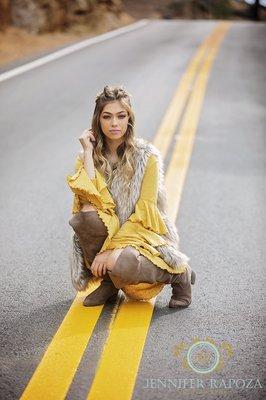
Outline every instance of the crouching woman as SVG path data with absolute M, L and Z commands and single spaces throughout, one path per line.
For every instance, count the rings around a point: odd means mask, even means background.
M 100 305 L 115 298 L 121 288 L 128 298 L 138 300 L 148 300 L 154 297 L 169 283 L 172 287 L 172 295 L 168 307 L 177 308 L 189 307 L 191 300 L 191 286 L 195 281 L 195 273 L 188 264 L 189 258 L 179 251 L 179 238 L 175 225 L 168 219 L 163 179 L 164 175 L 163 164 L 160 153 L 152 144 L 143 139 L 135 137 L 134 125 L 135 119 L 130 100 L 130 95 L 121 87 L 105 86 L 103 92 L 97 95 L 92 122 L 92 129 L 85 130 L 79 138 L 83 149 L 77 157 L 74 174 L 67 176 L 67 182 L 74 195 L 72 212 L 73 216 L 69 222 L 74 231 L 71 259 L 72 283 L 77 290 L 83 290 L 100 280 L 100 286 L 86 297 L 83 302 L 84 306 Z

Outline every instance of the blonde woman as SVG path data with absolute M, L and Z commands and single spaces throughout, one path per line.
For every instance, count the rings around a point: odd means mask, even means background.
M 83 306 L 96 306 L 115 299 L 120 288 L 130 300 L 148 300 L 156 296 L 163 288 L 165 284 L 171 284 L 173 292 L 168 307 L 179 308 L 190 306 L 191 300 L 191 286 L 195 281 L 195 273 L 188 264 L 189 258 L 179 251 L 179 238 L 176 226 L 168 219 L 166 199 L 164 188 L 164 168 L 160 152 L 149 142 L 141 138 L 137 138 L 134 131 L 135 119 L 130 100 L 130 94 L 121 87 L 105 86 L 103 92 L 97 95 L 92 121 L 92 129 L 86 129 L 78 139 L 83 149 L 76 158 L 75 174 L 67 176 L 67 182 L 74 195 L 72 212 L 73 216 L 69 222 L 74 231 L 72 238 L 72 246 L 70 258 L 72 283 L 77 290 L 82 291 L 98 282 L 98 288 L 89 294 L 83 301 Z

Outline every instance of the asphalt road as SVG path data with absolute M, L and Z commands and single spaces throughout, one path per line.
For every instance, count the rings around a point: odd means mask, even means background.
M 132 398 L 136 400 L 175 399 L 262 399 L 265 395 L 265 337 L 265 233 L 265 24 L 233 21 L 217 55 L 211 72 L 183 193 L 177 222 L 182 249 L 191 259 L 190 263 L 197 273 L 197 282 L 193 289 L 193 303 L 188 309 L 177 312 L 167 307 L 171 289 L 167 286 L 157 299 Z M 0 241 L 1 279 L 0 285 L 1 307 L 1 399 L 9 400 L 19 398 L 76 295 L 70 283 L 68 256 L 71 229 L 68 224 L 72 203 L 72 195 L 66 184 L 66 175 L 72 172 L 74 159 L 79 148 L 78 135 L 88 126 L 94 106 L 94 97 L 107 84 L 122 84 L 131 94 L 137 122 L 137 135 L 152 140 L 179 81 L 195 51 L 216 25 L 218 21 L 162 21 L 156 20 L 139 29 L 91 46 L 0 83 L 1 104 L 0 109 L 1 138 L 0 157 L 1 174 L 0 217 L 2 232 Z M 112 307 L 105 307 L 67 395 L 68 399 L 82 399 L 86 397 L 105 338 Z M 175 352 L 181 342 L 190 347 L 196 339 L 213 341 L 223 357 L 222 367 L 208 378 L 181 364 L 185 354 Z M 185 379 L 201 379 L 205 387 L 191 385 Z M 169 379 L 180 380 L 181 387 L 169 383 Z M 208 387 L 210 378 L 217 381 Z

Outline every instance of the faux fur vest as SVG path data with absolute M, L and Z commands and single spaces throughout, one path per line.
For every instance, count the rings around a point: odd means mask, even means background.
M 148 158 L 152 154 L 157 157 L 159 170 L 158 195 L 157 206 L 159 211 L 164 221 L 168 231 L 166 235 L 161 235 L 166 241 L 168 245 L 158 246 L 154 247 L 160 252 L 160 257 L 174 270 L 183 265 L 188 263 L 189 259 L 185 254 L 179 251 L 179 236 L 176 226 L 170 220 L 167 214 L 167 203 L 164 185 L 164 164 L 160 152 L 154 145 L 142 138 L 135 138 L 136 145 L 135 158 L 136 165 L 134 174 L 131 180 L 130 188 L 125 190 L 126 186 L 126 181 L 122 169 L 118 166 L 115 171 L 113 179 L 108 188 L 116 205 L 116 213 L 121 225 L 127 220 L 134 211 L 136 203 L 140 195 L 141 186 Z M 90 272 L 86 266 L 77 236 L 74 232 L 72 243 L 72 250 L 70 255 L 71 275 L 73 286 L 78 290 L 85 290 L 87 286 L 90 276 Z

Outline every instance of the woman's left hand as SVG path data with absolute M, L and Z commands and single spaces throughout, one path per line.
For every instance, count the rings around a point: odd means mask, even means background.
M 103 277 L 105 274 L 107 270 L 108 266 L 108 258 L 112 250 L 107 250 L 99 254 L 97 254 L 92 263 L 90 269 L 94 276 L 99 277 Z

